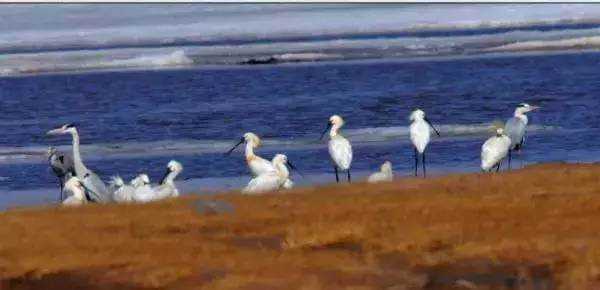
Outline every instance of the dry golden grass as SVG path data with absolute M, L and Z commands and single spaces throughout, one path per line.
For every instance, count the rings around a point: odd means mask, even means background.
M 270 194 L 262 196 L 243 196 L 232 193 L 213 196 L 192 196 L 164 202 L 141 205 L 92 205 L 80 208 L 58 208 L 52 207 L 13 210 L 0 213 L 0 289 L 376 289 L 600 289 L 600 165 L 547 164 L 501 174 L 465 174 L 426 179 L 404 179 L 381 185 L 358 184 L 295 189 L 284 194 Z M 200 214 L 195 208 L 195 201 L 210 199 L 226 201 L 234 206 L 234 212 L 221 214 Z

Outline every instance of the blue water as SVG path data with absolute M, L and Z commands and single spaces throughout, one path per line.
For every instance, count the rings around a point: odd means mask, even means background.
M 146 171 L 156 182 L 170 158 L 183 163 L 185 169 L 180 178 L 186 191 L 202 192 L 243 186 L 249 179 L 241 148 L 229 156 L 222 155 L 247 131 L 255 132 L 267 143 L 257 152 L 268 158 L 279 152 L 284 152 L 307 177 L 293 176 L 301 185 L 334 181 L 325 143 L 317 140 L 331 114 L 339 114 L 346 119 L 345 133 L 352 142 L 355 156 L 352 166 L 357 180 L 374 170 L 385 160 L 391 160 L 397 176 L 411 175 L 413 165 L 412 149 L 407 137 L 408 115 L 415 107 L 423 108 L 442 134 L 442 138 L 434 138 L 428 149 L 429 168 L 432 174 L 478 170 L 481 144 L 492 134 L 487 128 L 493 121 L 508 119 L 519 102 L 541 105 L 541 110 L 530 113 L 530 129 L 523 154 L 516 157 L 515 165 L 554 161 L 598 161 L 600 149 L 598 99 L 596 95 L 600 84 L 597 74 L 600 52 L 454 59 L 408 62 L 385 59 L 374 61 L 337 62 L 256 66 L 251 67 L 235 66 L 166 70 L 119 71 L 10 77 L 0 78 L 0 131 L 4 133 L 0 143 L 0 177 L 4 206 L 53 200 L 57 184 L 42 154 L 48 145 L 65 145 L 58 148 L 70 152 L 70 136 L 47 137 L 44 132 L 69 122 L 77 123 L 82 140 L 85 163 L 105 179 L 117 173 L 127 179 Z
M 491 134 L 492 123 L 507 120 L 521 101 L 543 107 L 531 114 L 524 152 L 516 157 L 515 167 L 548 161 L 589 162 L 599 161 L 597 71 L 600 58 L 600 4 L 510 4 L 272 4 L 90 5 L 84 4 L 4 5 L 0 11 L 0 173 L 0 208 L 56 201 L 58 187 L 43 155 L 49 144 L 70 153 L 70 136 L 45 136 L 45 132 L 66 123 L 76 123 L 81 136 L 84 162 L 106 180 L 117 173 L 127 180 L 144 171 L 156 183 L 169 159 L 180 160 L 185 168 L 178 184 L 182 192 L 210 192 L 240 188 L 250 180 L 241 148 L 228 157 L 223 155 L 245 132 L 252 131 L 264 139 L 258 154 L 269 158 L 282 151 L 306 176 L 292 175 L 299 186 L 332 182 L 334 178 L 324 141 L 317 140 L 331 114 L 341 114 L 347 121 L 342 133 L 352 141 L 354 150 L 353 175 L 357 181 L 377 169 L 384 160 L 391 160 L 397 177 L 412 174 L 413 152 L 408 140 L 408 113 L 418 107 L 423 108 L 443 135 L 431 142 L 427 156 L 430 174 L 478 171 L 480 146 Z M 268 65 L 238 65 L 245 62 L 276 62 Z

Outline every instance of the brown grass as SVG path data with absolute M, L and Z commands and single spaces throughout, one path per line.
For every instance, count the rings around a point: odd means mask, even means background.
M 402 179 L 393 183 L 377 185 L 359 184 L 296 189 L 285 194 L 270 194 L 262 196 L 242 196 L 233 193 L 213 196 L 192 196 L 174 200 L 143 205 L 92 205 L 79 208 L 58 208 L 52 207 L 12 210 L 0 214 L 0 289 L 347 289 L 600 289 L 600 165 L 547 164 L 501 174 L 465 174 L 426 179 Z M 236 208 L 231 214 L 201 214 L 194 208 L 197 199 L 214 199 L 228 202 Z

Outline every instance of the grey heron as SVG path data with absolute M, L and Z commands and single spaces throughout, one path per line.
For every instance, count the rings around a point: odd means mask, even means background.
M 246 132 L 243 136 L 238 143 L 225 154 L 228 155 L 236 148 L 243 143 L 246 143 L 245 152 L 246 162 L 253 176 L 258 176 L 262 174 L 268 172 L 272 172 L 276 170 L 269 161 L 259 156 L 254 153 L 254 149 L 259 147 L 261 143 L 260 138 L 255 134 L 251 132 Z
M 78 132 L 76 128 L 73 124 L 66 124 L 61 127 L 47 132 L 48 135 L 55 135 L 70 134 L 72 137 L 73 156 L 74 170 L 76 175 L 87 191 L 88 196 L 92 201 L 97 202 L 104 203 L 112 201 L 111 193 L 107 190 L 106 186 L 102 180 L 93 171 L 89 169 L 83 164 L 80 151 L 80 140 Z
M 80 180 L 75 175 L 66 181 L 63 191 L 67 197 L 62 203 L 63 205 L 70 206 L 74 206 L 81 205 L 87 203 L 87 200 L 85 194 L 85 189 Z
M 353 156 L 352 148 L 350 142 L 343 136 L 339 132 L 340 128 L 345 124 L 344 120 L 338 115 L 332 115 L 329 120 L 326 128 L 321 135 L 321 140 L 328 130 L 330 139 L 328 143 L 328 149 L 331 159 L 332 160 L 336 178 L 336 182 L 339 182 L 338 170 L 343 171 L 347 171 L 347 181 L 351 182 L 351 164 Z
M 62 191 L 67 180 L 68 180 L 75 175 L 74 171 L 74 167 L 72 158 L 68 155 L 61 152 L 58 152 L 56 148 L 49 146 L 47 153 L 48 161 L 51 168 L 57 177 L 59 181 L 60 191 L 60 195 L 59 200 L 62 201 L 63 199 Z
M 380 171 L 374 173 L 369 176 L 367 181 L 370 183 L 387 182 L 389 182 L 393 180 L 393 178 L 392 165 L 390 161 L 385 161 L 381 166 Z
M 425 150 L 427 146 L 430 141 L 431 133 L 432 128 L 438 136 L 440 136 L 439 132 L 428 119 L 425 114 L 425 112 L 420 109 L 416 109 L 410 114 L 409 119 L 412 122 L 409 129 L 410 133 L 410 139 L 414 147 L 415 169 L 415 176 L 418 176 L 418 171 L 419 155 L 421 155 L 421 160 L 423 171 L 423 177 L 426 177 L 425 154 Z
M 498 172 L 502 161 L 507 155 L 510 147 L 511 141 L 509 137 L 504 134 L 504 130 L 501 128 L 496 128 L 496 135 L 491 137 L 482 145 L 481 158 L 481 167 L 483 171 L 489 171 L 496 166 L 496 172 Z
M 505 134 L 511 139 L 511 143 L 508 154 L 508 167 L 510 170 L 512 155 L 512 151 L 520 151 L 524 143 L 526 128 L 528 124 L 528 118 L 526 113 L 534 110 L 540 108 L 537 106 L 531 106 L 525 103 L 520 103 L 517 107 L 514 112 L 514 116 L 508 119 L 504 128 Z

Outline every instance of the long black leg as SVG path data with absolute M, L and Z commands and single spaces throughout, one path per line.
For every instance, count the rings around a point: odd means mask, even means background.
M 512 151 L 510 148 L 508 154 L 509 155 L 508 162 L 508 168 L 510 171 L 511 167 L 512 153 Z
M 501 165 L 501 161 L 499 161 L 496 167 L 496 173 L 498 173 Z
M 426 178 L 426 172 L 425 157 L 425 152 L 423 152 L 422 155 L 422 160 L 423 174 L 423 178 Z
M 334 166 L 335 174 L 336 178 L 336 182 L 339 183 L 339 179 L 337 166 Z
M 418 152 L 416 148 L 414 150 L 415 166 L 415 177 L 418 176 Z
M 347 178 L 349 184 L 351 181 L 351 177 L 350 168 L 348 168 L 347 173 Z
M 63 185 L 62 178 L 60 177 L 58 177 L 59 181 L 60 189 L 59 198 L 59 202 L 62 202 L 63 198 Z

